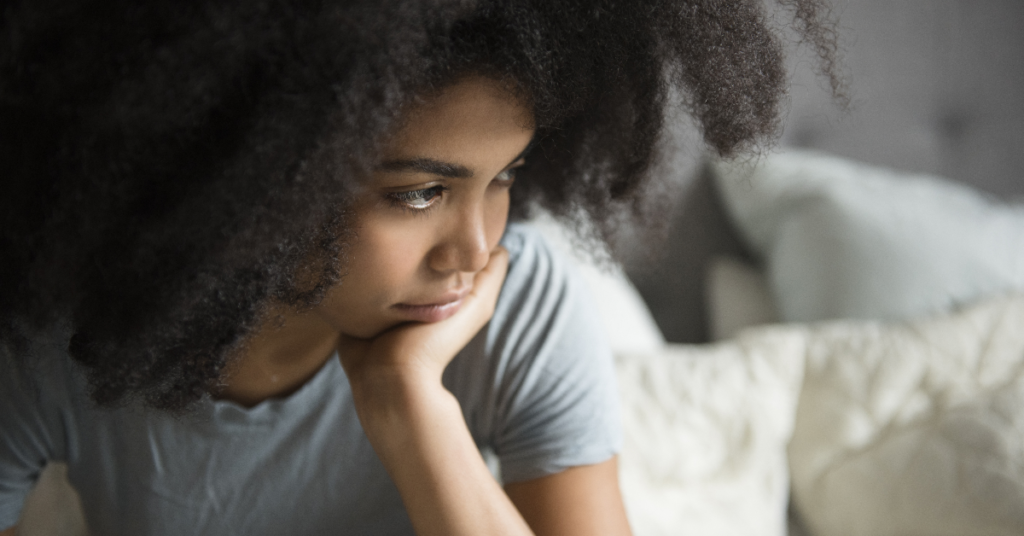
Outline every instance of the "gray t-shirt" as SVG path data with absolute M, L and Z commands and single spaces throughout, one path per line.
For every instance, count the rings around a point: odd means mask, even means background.
M 399 494 L 367 441 L 358 421 L 345 375 L 338 359 L 332 359 L 306 384 L 287 398 L 268 400 L 248 409 L 228 401 L 204 399 L 196 412 L 181 418 L 145 408 L 97 409 L 88 401 L 82 372 L 63 354 L 43 366 L 35 389 L 14 382 L 9 372 L 0 375 L 0 529 L 15 524 L 26 495 L 47 460 L 67 461 L 69 480 L 79 492 L 91 533 L 99 535 L 266 534 L 413 534 Z M 510 225 L 502 242 L 510 251 L 510 268 L 492 321 L 456 356 L 444 373 L 444 384 L 456 395 L 477 446 L 496 455 L 504 482 L 521 481 L 608 459 L 620 448 L 621 438 L 611 355 L 583 284 L 567 263 L 551 252 L 537 232 L 523 225 Z

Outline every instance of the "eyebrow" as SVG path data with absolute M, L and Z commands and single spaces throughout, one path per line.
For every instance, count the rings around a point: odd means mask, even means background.
M 411 159 L 403 159 L 386 161 L 381 164 L 380 169 L 386 171 L 401 172 L 408 171 L 421 172 L 449 178 L 469 178 L 473 176 L 473 172 L 465 166 L 450 163 L 428 158 L 415 158 Z
M 448 178 L 470 178 L 474 175 L 473 171 L 462 165 L 441 161 L 430 158 L 414 158 L 410 159 L 400 159 L 385 161 L 380 166 L 380 170 L 394 172 L 421 172 Z M 535 138 L 509 163 L 509 166 L 522 159 L 535 146 Z

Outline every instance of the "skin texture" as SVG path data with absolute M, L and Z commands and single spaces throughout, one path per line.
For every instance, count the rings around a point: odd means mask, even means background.
M 507 485 L 506 491 L 518 509 L 538 534 L 592 535 L 625 535 L 630 533 L 619 487 L 617 459 L 613 459 L 596 465 L 575 467 L 554 475 Z
M 468 77 L 417 104 L 388 144 L 379 171 L 363 184 L 356 210 L 356 229 L 342 283 L 329 291 L 325 300 L 311 311 L 274 310 L 239 359 L 219 396 L 247 405 L 296 390 L 337 350 L 352 388 L 356 408 L 366 434 L 400 492 L 418 535 L 503 534 L 616 535 L 629 534 L 618 486 L 615 461 L 567 470 L 563 473 L 510 485 L 506 494 L 490 474 L 468 430 L 456 398 L 441 385 L 442 372 L 453 357 L 490 319 L 507 269 L 508 253 L 497 244 L 506 227 L 512 176 L 534 134 L 529 108 L 512 97 L 500 84 L 488 78 Z M 411 320 L 407 305 L 433 304 L 455 299 L 459 304 L 432 321 Z

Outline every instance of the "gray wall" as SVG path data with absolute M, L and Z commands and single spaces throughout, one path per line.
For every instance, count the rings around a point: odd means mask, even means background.
M 1024 150 L 1024 30 L 1024 2 L 1017 0 L 863 0 L 837 3 L 847 50 L 846 58 L 854 107 L 845 119 L 831 109 L 826 96 L 809 72 L 806 56 L 796 63 L 791 109 L 782 143 L 786 145 L 815 148 L 877 164 L 937 174 L 969 182 L 986 191 L 1002 195 L 1024 195 Z
M 833 2 L 840 19 L 852 108 L 845 114 L 838 110 L 812 70 L 813 62 L 806 50 L 791 58 L 792 78 L 791 102 L 781 143 L 786 146 L 813 148 L 871 163 L 954 178 L 1004 199 L 1024 198 L 1024 58 L 1024 2 L 1017 0 L 863 0 Z M 683 123 L 678 141 L 685 145 L 668 156 L 665 173 L 674 183 L 691 185 L 676 195 L 668 239 L 660 259 L 633 261 L 626 268 L 647 301 L 667 338 L 675 342 L 704 342 L 708 338 L 703 290 L 706 261 L 718 253 L 750 258 L 724 216 L 709 182 L 694 171 L 692 138 Z

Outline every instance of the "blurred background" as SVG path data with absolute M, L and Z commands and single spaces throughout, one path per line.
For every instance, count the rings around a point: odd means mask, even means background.
M 791 99 L 780 146 L 820 150 L 868 163 L 910 171 L 928 173 L 960 181 L 1001 200 L 1024 199 L 1024 94 L 1024 2 L 1013 0 L 837 0 L 832 3 L 839 20 L 844 72 L 847 76 L 851 106 L 847 113 L 840 110 L 813 69 L 814 59 L 808 50 L 797 48 L 791 59 Z M 639 256 L 625 267 L 653 313 L 666 339 L 672 342 L 705 342 L 709 340 L 704 285 L 709 259 L 725 255 L 757 263 L 726 218 L 711 181 L 700 168 L 693 128 L 680 120 L 674 143 L 685 148 L 666 159 L 666 171 L 687 187 L 674 194 L 673 215 L 666 248 L 652 259 Z

